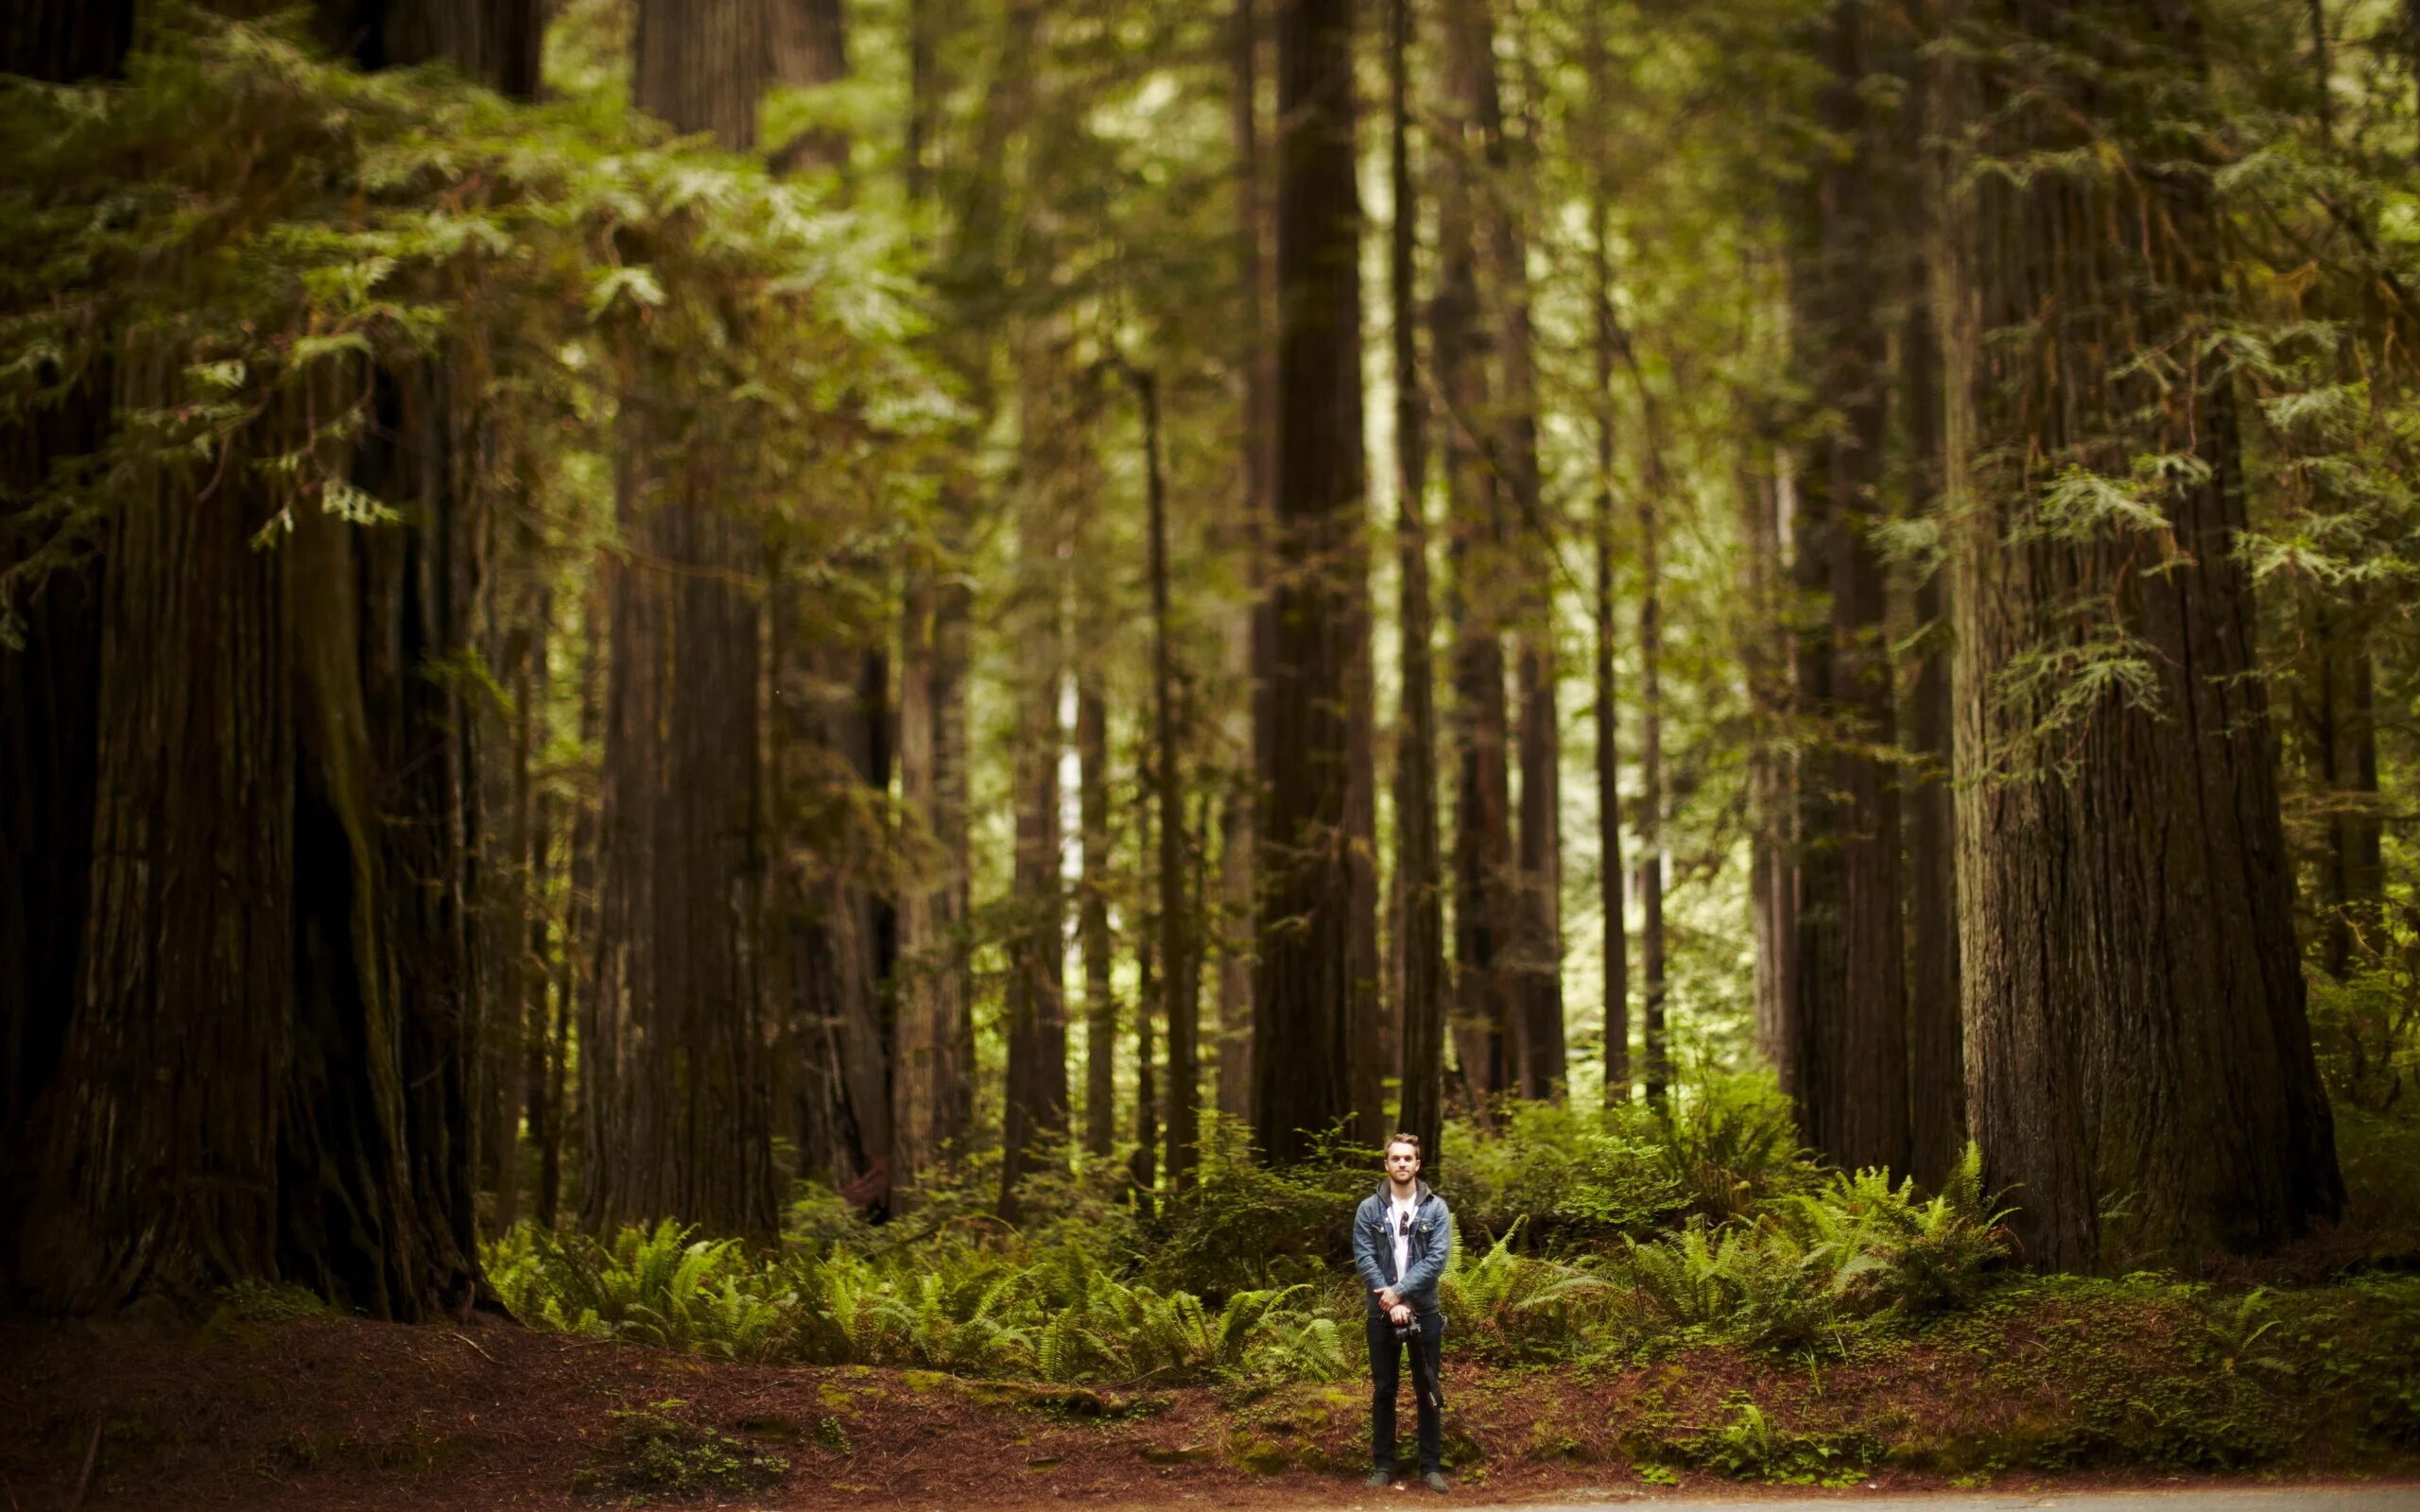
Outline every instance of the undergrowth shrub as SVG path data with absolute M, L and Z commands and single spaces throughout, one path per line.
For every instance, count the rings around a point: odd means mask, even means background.
M 1440 1283 L 1440 1305 L 1455 1331 L 1457 1349 L 1504 1362 L 1546 1360 L 1602 1349 L 1634 1311 L 1628 1291 L 1613 1286 L 1597 1268 L 1518 1253 L 1520 1225 L 1516 1224 L 1474 1259 L 1470 1249 L 1460 1250 Z
M 1691 1338 L 1728 1339 L 1765 1350 L 1794 1351 L 1843 1342 L 1848 1331 L 1892 1319 L 1913 1318 L 1972 1305 L 2009 1249 L 2006 1235 L 1982 1189 L 1979 1151 L 1971 1144 L 1939 1194 L 1920 1199 L 1911 1179 L 1893 1187 L 1885 1172 L 1837 1174 L 1820 1193 L 1784 1197 L 1752 1214 L 1720 1226 L 1698 1219 L 1670 1239 L 1629 1246 L 1626 1269 L 1641 1296 Z
M 1642 1109 L 1619 1108 L 1610 1113 L 1526 1100 L 1508 1108 L 1500 1134 L 1480 1138 L 1466 1125 L 1449 1130 L 1451 1194 L 1458 1225 L 1466 1239 L 1523 1232 L 1530 1246 L 1556 1251 L 1652 1233 L 1690 1206 L 1690 1196 L 1666 1144 Z
M 1304 1166 L 1269 1171 L 1248 1159 L 1236 1127 L 1213 1121 L 1197 1185 L 1183 1194 L 1135 1201 L 1119 1160 L 1066 1151 L 1022 1191 L 1025 1223 L 1012 1228 L 991 1211 L 996 1171 L 977 1160 L 930 1183 L 899 1219 L 870 1225 L 820 1188 L 802 1188 L 778 1251 L 764 1255 L 666 1223 L 596 1240 L 518 1229 L 489 1248 L 489 1273 L 509 1307 L 534 1325 L 743 1359 L 888 1366 L 1098 1384 L 1337 1381 L 1360 1369 L 1365 1299 L 1350 1266 L 1350 1217 L 1379 1181 L 1370 1153 L 1333 1140 Z M 1972 1151 L 1937 1195 L 1874 1172 L 1823 1176 L 1807 1160 L 1768 1076 L 1708 1082 L 1662 1111 L 1629 1106 L 1601 1112 L 1512 1103 L 1493 1132 L 1449 1131 L 1446 1194 L 1456 1210 L 1457 1253 L 1440 1287 L 1459 1355 L 1506 1364 L 1615 1356 L 1668 1336 L 1787 1352 L 1839 1349 L 1854 1332 L 1971 1306 L 2006 1250 Z

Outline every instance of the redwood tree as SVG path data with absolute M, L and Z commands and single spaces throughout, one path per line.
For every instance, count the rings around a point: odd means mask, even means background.
M 590 1114 L 581 1219 L 594 1229 L 666 1216 L 692 1221 L 717 1232 L 769 1238 L 777 1222 L 758 936 L 765 826 L 759 808 L 759 612 L 743 584 L 764 570 L 763 532 L 744 511 L 739 471 L 717 438 L 687 424 L 690 385 L 642 361 L 625 392 L 618 518 L 632 550 L 608 567 L 609 660 L 599 866 L 597 1035 L 583 1057 Z M 752 146 L 765 26 L 762 0 L 646 0 L 638 7 L 634 101 L 679 130 L 709 132 L 729 149 Z
M 1267 807 L 1256 838 L 1258 957 L 1253 984 L 1255 1128 L 1262 1154 L 1280 1164 L 1309 1153 L 1311 1140 L 1350 1111 L 1353 873 L 1346 841 L 1352 689 L 1363 556 L 1359 534 L 1364 492 L 1358 257 L 1361 214 L 1355 176 L 1351 7 L 1348 0 L 1284 0 L 1278 30 L 1278 117 L 1282 124 L 1277 213 L 1278 356 L 1275 483 L 1270 544 L 1272 639 L 1263 772 Z
M 2343 1202 L 2329 1111 L 2314 1068 L 2278 804 L 2276 758 L 2255 653 L 2253 588 L 2234 547 L 2246 517 L 2239 428 L 2229 375 L 2198 356 L 2217 312 L 2220 224 L 2204 146 L 2152 93 L 2154 77 L 2188 82 L 2207 76 L 2194 9 L 2184 0 L 1988 0 L 1971 18 L 2014 43 L 1968 77 L 1963 99 L 1982 153 L 2077 164 L 2028 176 L 1969 175 L 1949 281 L 1957 323 L 1945 333 L 1950 383 L 1960 901 L 1969 1112 L 1993 1186 L 2014 1185 L 2026 1257 L 2040 1266 L 2083 1269 L 2273 1246 L 2336 1215 Z M 2126 359 L 2154 350 L 2180 365 L 2169 380 Z M 2116 490 L 2131 507 L 2100 508 Z
M 1426 408 L 1418 364 L 1418 305 L 1415 288 L 1417 206 L 1410 158 L 1409 55 L 1413 26 L 1410 0 L 1390 0 L 1388 45 L 1392 221 L 1390 228 L 1390 295 L 1395 410 L 1401 703 L 1396 736 L 1395 803 L 1395 930 L 1402 1031 L 1398 1127 L 1418 1137 L 1432 1173 L 1442 1159 L 1446 997 L 1443 884 L 1437 800 L 1435 684 L 1426 499 Z
M 1793 1010 L 1785 1016 L 1784 1063 L 1808 1141 L 1839 1164 L 1905 1170 L 1910 1150 L 1899 812 L 1894 768 L 1883 752 L 1894 736 L 1882 562 L 1871 533 L 1877 512 L 1888 389 L 1887 356 L 1873 272 L 1882 249 L 1876 185 L 1878 131 L 1864 102 L 1874 25 L 1865 0 L 1833 0 L 1817 48 L 1825 69 L 1818 112 L 1830 144 L 1809 187 L 1795 284 L 1801 362 L 1823 416 L 1802 475 L 1797 528 L 1801 571 L 1829 612 L 1808 624 L 1801 639 L 1801 714 L 1824 739 L 1802 759 Z

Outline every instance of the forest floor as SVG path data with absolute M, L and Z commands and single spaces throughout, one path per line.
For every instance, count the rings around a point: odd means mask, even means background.
M 1193 1503 L 1271 1508 L 1392 1502 L 1362 1488 L 1368 1393 L 1357 1381 L 1251 1393 L 1205 1386 L 1118 1391 L 970 1380 L 914 1370 L 746 1365 L 481 1322 L 408 1327 L 321 1316 L 248 1322 L 226 1311 L 207 1324 L 0 1322 L 0 1503 L 11 1512 L 59 1508 L 470 1509 L 631 1504 L 650 1500 L 755 1507 L 1005 1508 L 1077 1503 L 1104 1508 Z M 2382 1343 L 2355 1293 L 2292 1309 L 2256 1338 L 2279 1352 L 2238 1361 L 2160 1295 L 2070 1293 L 2051 1288 L 1889 1344 L 1792 1361 L 1716 1345 L 1679 1347 L 1651 1361 L 1494 1368 L 1447 1356 L 1447 1449 L 1459 1503 L 1824 1487 L 1852 1494 L 1987 1488 L 2006 1492 L 2356 1478 L 2420 1487 L 2420 1363 L 2360 1348 Z M 2338 1335 L 2358 1361 L 2330 1375 Z

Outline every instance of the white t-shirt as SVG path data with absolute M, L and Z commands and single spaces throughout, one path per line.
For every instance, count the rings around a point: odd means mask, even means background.
M 1417 1190 L 1410 1199 L 1390 1197 L 1390 1229 L 1392 1239 L 1395 1265 L 1395 1282 L 1399 1286 L 1409 1268 L 1409 1223 L 1415 1216 L 1419 1199 Z

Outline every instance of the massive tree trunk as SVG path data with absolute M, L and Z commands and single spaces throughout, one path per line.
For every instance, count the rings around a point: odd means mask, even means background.
M 146 1293 L 190 1297 L 228 1280 L 290 1280 L 371 1315 L 410 1319 L 477 1299 L 466 1090 L 474 839 L 472 719 L 457 688 L 427 674 L 473 644 L 487 569 L 478 461 L 491 439 L 425 371 L 348 375 L 345 391 L 372 390 L 377 420 L 352 464 L 353 481 L 404 515 L 400 529 L 356 532 L 248 465 L 299 442 L 298 415 L 274 405 L 233 442 L 216 485 L 163 465 L 110 531 L 107 582 L 90 604 L 102 639 L 87 671 L 98 713 L 90 725 L 60 709 L 54 753 L 85 730 L 90 767 L 48 773 L 60 803 L 90 794 L 80 926 L 51 939 L 77 1005 L 59 1040 L 10 1033 L 11 1043 L 59 1055 L 31 1143 L 42 1185 L 17 1254 L 31 1290 L 68 1307 L 106 1307 Z M 8 451 L 11 490 L 100 439 L 102 408 L 73 397 L 59 418 Z M 105 7 L 69 34 L 31 27 L 43 43 L 8 67 L 112 67 L 127 14 Z M 167 403 L 186 353 L 157 346 L 116 354 L 117 399 L 137 406 Z M 61 578 L 32 627 L 47 636 L 79 605 Z M 289 505 L 298 525 L 275 552 L 251 548 L 258 526 Z
M 11 880 L 0 892 L 0 1147 L 22 1152 L 39 1146 L 31 1121 L 41 1095 L 54 1077 L 79 996 L 79 947 L 91 884 L 102 650 L 103 565 L 98 560 L 58 571 L 0 601 L 23 644 L 0 645 L 0 871 Z M 104 361 L 82 373 L 49 404 L 21 421 L 0 425 L 0 575 L 15 571 L 43 544 L 31 507 L 59 461 L 89 454 L 101 444 L 110 427 L 110 369 Z M 98 5 L 44 0 L 12 7 L 0 24 L 0 73 L 62 83 L 118 74 L 132 38 L 133 0 Z M 32 1191 L 36 1161 L 20 1158 L 0 1165 L 0 1274 L 14 1260 L 16 1222 Z
M 1442 865 L 1437 801 L 1435 679 L 1426 501 L 1426 410 L 1418 363 L 1418 303 L 1415 284 L 1417 206 L 1410 159 L 1409 58 L 1413 26 L 1410 0 L 1390 0 L 1388 46 L 1392 222 L 1390 228 L 1391 329 L 1395 406 L 1401 700 L 1396 736 L 1394 888 L 1402 1051 L 1398 1128 L 1419 1137 L 1430 1176 L 1441 1170 L 1446 998 Z
M 200 490 L 194 477 L 164 470 L 114 524 L 104 599 L 93 857 L 77 1009 L 42 1121 L 42 1196 L 25 1229 L 24 1272 L 36 1294 L 70 1308 L 105 1308 L 147 1293 L 191 1298 L 234 1280 L 288 1280 L 372 1316 L 408 1318 L 468 1307 L 477 1296 L 461 1010 L 469 937 L 462 862 L 469 849 L 463 709 L 423 668 L 465 642 L 458 610 L 477 594 L 477 567 L 457 549 L 476 535 L 451 444 L 421 455 L 380 445 L 365 453 L 358 483 L 407 512 L 408 528 L 363 536 L 305 503 L 283 550 L 255 552 L 252 536 L 285 503 L 262 483 Z M 179 362 L 156 350 L 126 360 L 132 403 L 159 403 Z M 453 440 L 456 417 L 387 408 L 381 435 Z M 300 425 L 274 414 L 238 448 L 278 448 Z M 238 455 L 224 477 L 256 477 Z
M 2335 1215 L 2342 1203 L 2329 1113 L 2311 1057 L 2265 699 L 2255 653 L 2252 585 L 2233 548 L 2245 517 L 2238 421 L 2228 375 L 2190 366 L 2216 311 L 2219 219 L 2206 172 L 2162 137 L 2119 172 L 1977 178 L 1965 193 L 1945 343 L 1949 368 L 1961 910 L 1968 1108 L 1993 1185 L 2014 1184 L 2027 1260 L 2041 1266 L 2084 1270 L 2270 1246 Z M 1995 65 L 1972 81 L 1983 151 L 2051 154 L 2137 144 L 2157 128 L 2145 78 L 2206 69 L 2192 10 L 2179 0 L 2136 4 L 1993 0 L 1979 16 L 2034 44 L 2019 54 L 2048 77 Z M 2189 457 L 2141 498 L 2161 519 L 2152 530 L 2087 512 L 2045 510 L 2088 472 L 2125 486 L 2142 452 Z M 2013 679 L 2011 669 L 2046 655 L 2071 668 L 2123 655 L 2147 681 L 2140 697 L 2111 688 L 2079 710 L 2057 703 L 2066 682 Z M 2146 349 L 2186 354 L 2187 369 L 2160 391 L 2125 359 Z
M 1308 1154 L 1311 1140 L 1350 1110 L 1353 875 L 1346 846 L 1355 627 L 1364 565 L 1360 533 L 1363 493 L 1358 247 L 1361 215 L 1355 177 L 1351 11 L 1346 0 L 1286 0 L 1279 34 L 1278 117 L 1284 124 L 1279 179 L 1277 453 L 1271 545 L 1273 627 L 1263 789 L 1269 806 L 1257 837 L 1259 953 L 1254 987 L 1256 1125 L 1261 1153 L 1280 1165 Z
M 1803 312 L 1795 333 L 1814 397 L 1830 414 L 1802 483 L 1801 556 L 1810 575 L 1821 566 L 1829 607 L 1828 624 L 1807 631 L 1805 654 L 1827 664 L 1811 670 L 1803 714 L 1823 724 L 1824 740 L 1802 778 L 1795 1004 L 1784 1024 L 1792 1043 L 1784 1057 L 1807 1140 L 1838 1164 L 1905 1171 L 1909 1156 L 1906 1004 L 1897 783 L 1884 751 L 1894 740 L 1883 569 L 1870 532 L 1877 512 L 1887 401 L 1887 354 L 1872 273 L 1881 259 L 1875 188 L 1877 133 L 1863 103 L 1862 85 L 1872 59 L 1865 0 L 1836 0 L 1823 26 L 1821 123 L 1848 151 L 1828 150 L 1811 186 L 1806 264 L 1797 271 Z
M 253 552 L 249 541 L 275 507 L 258 490 L 223 489 L 205 506 L 187 480 L 163 478 L 115 523 L 102 600 L 101 692 L 89 914 L 80 950 L 81 999 L 67 1032 L 40 1160 L 43 1194 L 26 1227 L 22 1268 L 44 1300 L 76 1309 L 107 1309 L 146 1292 L 197 1298 L 232 1280 L 278 1277 L 278 1130 L 295 1021 L 294 813 L 297 784 L 286 582 L 292 556 Z M 169 364 L 155 356 L 130 359 L 137 403 L 164 399 Z
M 633 551 L 608 569 L 610 662 L 600 864 L 597 1042 L 584 1047 L 596 1119 L 591 1130 L 581 1217 L 593 1228 L 675 1216 L 720 1232 L 769 1239 L 777 1222 L 760 965 L 763 820 L 759 806 L 760 697 L 758 610 L 742 585 L 764 569 L 760 530 L 740 516 L 709 438 L 682 433 L 689 395 L 644 356 L 626 404 L 617 509 Z M 764 37 L 762 0 L 645 0 L 638 9 L 634 99 L 680 131 L 707 131 L 732 149 L 752 146 Z

